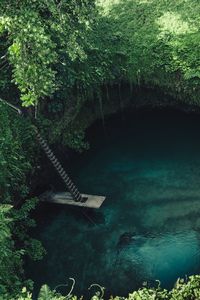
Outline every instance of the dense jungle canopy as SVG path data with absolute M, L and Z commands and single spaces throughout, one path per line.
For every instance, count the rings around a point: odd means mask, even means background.
M 89 146 L 85 138 L 85 130 L 95 119 L 120 110 L 121 105 L 131 106 L 144 104 L 134 103 L 134 93 L 144 88 L 160 90 L 174 99 L 170 105 L 186 105 L 194 110 L 198 110 L 200 105 L 200 2 L 196 0 L 72 0 L 65 1 L 61 0 L 0 0 L 0 98 L 19 107 L 23 107 L 24 117 L 20 117 L 3 102 L 0 102 L 0 213 L 0 299 L 31 299 L 32 282 L 24 277 L 23 264 L 24 259 L 27 255 L 33 259 L 41 259 L 45 252 L 40 242 L 30 238 L 27 232 L 29 227 L 35 226 L 35 221 L 28 216 L 38 200 L 33 197 L 33 187 L 39 173 L 37 166 L 40 160 L 41 154 L 39 147 L 35 141 L 35 134 L 32 123 L 36 123 L 49 143 L 82 151 Z M 128 299 L 200 299 L 200 282 L 198 277 L 192 277 L 187 284 L 179 282 L 172 292 L 145 289 L 130 295 Z M 72 294 L 65 296 L 57 295 L 44 286 L 38 299 L 70 299 Z M 129 100 L 123 104 L 120 95 L 124 85 L 129 87 Z M 160 106 L 164 104 L 161 99 L 159 103 L 149 103 L 153 106 Z M 118 91 L 118 99 L 113 94 L 114 89 Z M 95 299 L 100 299 L 101 295 L 97 295 Z

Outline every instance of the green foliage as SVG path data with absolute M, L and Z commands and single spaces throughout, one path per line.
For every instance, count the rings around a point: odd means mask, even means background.
M 19 88 L 24 106 L 35 105 L 39 99 L 50 95 L 59 87 L 59 73 L 56 79 L 56 74 L 60 72 L 60 67 L 65 66 L 66 62 L 74 61 L 77 59 L 84 60 L 86 56 L 83 48 L 84 40 L 82 33 L 90 29 L 90 16 L 93 5 L 93 1 L 85 0 L 78 1 L 72 0 L 65 2 L 57 3 L 53 1 L 21 1 L 20 6 L 12 1 L 6 1 L 2 0 L 0 4 L 0 32 L 4 38 L 4 44 L 8 44 L 7 53 L 8 62 L 12 65 L 13 73 L 13 81 Z
M 16 299 L 17 295 L 20 294 L 21 288 L 25 285 L 28 289 L 32 289 L 32 282 L 29 280 L 24 281 L 23 258 L 28 255 L 34 260 L 38 260 L 42 258 L 45 253 L 44 249 L 39 241 L 30 238 L 28 234 L 28 228 L 33 227 L 35 223 L 29 216 L 30 212 L 35 206 L 37 202 L 36 199 L 30 199 L 18 210 L 14 209 L 9 205 L 0 205 L 0 276 L 0 300 L 7 300 Z M 30 293 L 25 293 L 26 297 L 30 297 Z M 23 291 L 21 297 L 22 297 L 24 293 Z M 26 292 L 26 289 L 22 290 Z
M 49 110 L 49 115 L 45 114 L 45 118 L 49 118 L 51 126 L 51 133 L 55 138 L 53 142 L 57 141 L 58 137 L 64 134 L 63 141 L 67 145 L 76 149 L 81 147 L 86 148 L 82 138 L 84 128 L 77 126 L 79 113 L 88 98 L 93 99 L 98 102 L 97 92 L 101 91 L 101 86 L 122 79 L 125 72 L 124 63 L 125 57 L 122 52 L 118 51 L 120 39 L 119 35 L 111 25 L 112 21 L 100 15 L 94 0 L 72 0 L 59 3 L 52 1 L 21 1 L 19 6 L 12 1 L 3 0 L 0 4 L 0 23 L 1 41 L 0 54 L 5 57 L 7 68 L 12 69 L 12 81 L 18 86 L 15 95 L 19 91 L 23 106 L 36 105 L 41 98 L 47 98 L 47 104 L 42 106 L 42 112 Z M 2 72 L 2 83 L 5 87 L 5 91 L 14 89 L 8 77 Z M 70 127 L 77 130 L 66 135 L 66 129 Z M 45 122 L 44 117 L 40 115 L 41 119 Z
M 64 300 L 68 298 L 59 294 L 54 291 L 51 291 L 49 287 L 47 285 L 43 285 L 40 290 L 39 297 L 38 295 L 38 300 L 50 300 L 48 299 L 57 300 Z
M 24 199 L 28 196 L 30 182 L 26 179 L 33 174 L 32 166 L 35 161 L 36 152 L 34 132 L 32 126 L 28 120 L 20 118 L 7 108 L 4 104 L 0 103 L 0 197 L 1 203 L 15 203 L 20 199 Z M 20 209 L 11 209 L 11 206 L 5 206 L 0 203 L 0 300 L 2 294 L 5 300 L 8 294 L 8 299 L 20 291 L 23 285 L 26 284 L 22 279 L 24 277 L 23 262 L 23 256 L 29 256 L 35 260 L 41 259 L 45 252 L 40 242 L 34 239 L 31 239 L 28 233 L 29 228 L 35 226 L 35 221 L 29 218 L 30 211 L 36 207 L 37 199 L 29 199 L 22 205 Z M 30 286 L 29 282 L 27 280 L 27 286 Z
M 74 127 L 70 128 L 69 129 L 64 135 L 64 137 L 68 142 L 68 146 L 71 148 L 76 150 L 80 152 L 89 148 L 89 144 L 85 141 L 84 142 L 85 135 L 85 131 L 80 128 L 72 128 Z
M 14 66 L 13 71 L 13 79 L 15 83 L 19 88 L 21 92 L 21 99 L 25 106 L 36 104 L 39 98 L 49 95 L 55 90 L 55 71 L 50 67 L 52 63 L 56 63 L 56 58 L 55 45 L 48 34 L 46 34 L 43 25 L 39 16 L 35 11 L 24 10 L 22 15 L 16 16 L 10 20 L 11 24 L 8 27 L 8 32 L 12 34 L 15 37 L 11 45 L 8 50 L 9 52 L 9 61 Z
M 35 227 L 36 225 L 35 220 L 33 220 L 30 216 L 31 211 L 34 210 L 38 202 L 38 198 L 33 198 L 25 201 L 25 202 L 21 207 L 20 209 L 12 210 L 13 226 L 12 228 L 13 236 L 21 246 L 24 250 L 26 255 L 30 257 L 31 259 L 36 261 L 42 259 L 46 252 L 42 245 L 40 241 L 37 240 L 30 237 L 29 233 L 29 229 Z
M 194 275 L 190 276 L 188 280 L 178 279 L 173 289 L 169 291 L 161 288 L 159 283 L 158 288 L 148 288 L 144 287 L 138 290 L 131 293 L 126 297 L 118 296 L 114 296 L 116 297 L 111 296 L 106 299 L 112 300 L 163 300 L 161 299 L 170 300 L 192 300 L 192 299 L 196 300 L 200 298 L 200 275 Z M 75 296 L 71 294 L 65 296 L 58 293 L 54 290 L 53 291 L 46 285 L 41 287 L 39 295 L 37 299 L 40 300 L 74 300 L 83 299 L 83 296 L 79 297 Z M 26 288 L 23 288 L 20 296 L 18 296 L 17 300 L 27 300 L 32 299 L 32 295 L 28 292 Z M 103 293 L 98 290 L 91 298 L 91 300 L 103 300 L 107 298 L 105 298 Z M 10 298 L 4 298 L 4 300 L 13 300 Z
M 0 30 L 1 34 L 0 47 L 0 54 L 3 58 L 2 65 L 3 70 L 0 77 L 0 84 L 4 91 L 13 91 L 13 87 L 10 81 L 10 73 L 12 68 L 12 77 L 18 88 L 24 105 L 36 105 L 41 98 L 45 98 L 47 103 L 40 106 L 40 111 L 45 115 L 40 114 L 41 125 L 48 122 L 51 135 L 49 139 L 53 142 L 60 142 L 73 148 L 84 147 L 83 136 L 80 132 L 85 130 L 85 126 L 80 125 L 79 117 L 81 112 L 87 105 L 87 99 L 92 104 L 101 106 L 99 99 L 103 87 L 127 81 L 139 86 L 157 87 L 174 96 L 191 104 L 199 104 L 199 82 L 200 78 L 199 49 L 200 32 L 199 27 L 199 2 L 195 0 L 161 1 L 131 0 L 125 1 L 119 0 L 97 1 L 98 5 L 93 0 L 47 1 L 21 1 L 19 6 L 13 1 L 2 0 L 0 4 Z M 105 102 L 109 100 L 109 94 L 107 94 Z M 70 133 L 66 134 L 69 128 L 73 129 Z
M 33 154 L 35 147 L 34 137 L 34 133 L 30 124 L 26 119 L 20 119 L 11 112 L 8 109 L 5 105 L 0 103 L 0 171 L 0 200 L 4 202 L 11 202 L 14 196 L 25 198 L 28 192 L 28 184 L 26 176 L 32 172 L 31 166 L 34 160 L 34 154 Z
M 199 95 L 200 69 L 199 57 L 200 25 L 198 12 L 200 8 L 200 2 L 193 0 L 188 1 L 180 0 L 175 2 L 171 0 L 167 1 L 150 0 L 152 1 L 137 0 L 119 1 L 112 0 L 108 1 L 99 1 L 104 10 L 103 14 L 113 21 L 112 26 L 122 39 L 119 45 L 119 50 L 126 54 L 127 60 L 126 70 L 128 79 L 138 85 L 143 85 L 153 87 L 157 86 L 176 97 L 178 96 L 189 103 L 199 104 Z
M 22 259 L 21 259 L 24 254 L 24 250 L 15 250 L 14 242 L 11 238 L 11 221 L 10 214 L 11 206 L 5 205 L 1 205 L 0 208 L 0 246 L 1 244 L 0 251 L 0 295 L 1 299 L 5 299 L 10 295 L 20 290 L 21 286 L 20 275 L 22 275 Z
M 40 241 L 36 239 L 30 238 L 26 240 L 25 241 L 25 247 L 26 253 L 32 260 L 37 261 L 42 259 L 46 253 L 46 252 Z

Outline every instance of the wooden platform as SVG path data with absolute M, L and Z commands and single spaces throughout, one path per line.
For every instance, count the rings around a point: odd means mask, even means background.
M 41 201 L 46 202 L 61 204 L 78 206 L 81 207 L 96 208 L 100 208 L 100 207 L 106 198 L 107 197 L 94 195 L 82 194 L 82 197 L 88 199 L 84 202 L 77 202 L 74 200 L 73 199 L 70 193 L 66 192 L 52 193 L 54 192 L 46 192 L 39 197 Z

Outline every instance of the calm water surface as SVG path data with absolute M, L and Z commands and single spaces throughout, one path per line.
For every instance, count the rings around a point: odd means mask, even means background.
M 164 111 L 143 111 L 135 113 L 113 117 L 106 121 L 106 130 L 104 131 L 100 122 L 94 125 L 88 133 L 92 148 L 86 153 L 75 158 L 70 166 L 72 175 L 82 192 L 106 195 L 107 199 L 99 210 L 84 210 L 74 207 L 46 204 L 39 207 L 35 216 L 38 223 L 37 229 L 33 232 L 33 236 L 41 240 L 47 251 L 45 258 L 40 262 L 27 264 L 28 274 L 35 282 L 36 291 L 41 284 L 46 283 L 52 288 L 59 284 L 69 282 L 68 277 L 74 277 L 76 281 L 75 292 L 79 295 L 87 293 L 87 288 L 94 282 L 106 287 L 108 294 L 126 295 L 129 291 L 142 286 L 143 282 L 147 281 L 149 285 L 155 285 L 155 280 L 159 278 L 164 288 L 171 288 L 177 278 L 200 272 L 200 116 L 188 115 L 180 112 Z M 58 189 L 62 189 L 57 182 L 59 178 L 54 178 L 54 186 Z M 68 292 L 69 288 L 59 289 L 63 292 Z

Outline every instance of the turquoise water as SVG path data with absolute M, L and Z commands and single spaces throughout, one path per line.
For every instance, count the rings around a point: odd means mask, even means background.
M 35 216 L 38 222 L 38 227 L 32 234 L 42 240 L 43 244 L 47 250 L 47 254 L 41 262 L 33 263 L 28 263 L 28 274 L 35 282 L 36 290 L 41 284 L 46 283 L 52 288 L 59 284 L 69 282 L 67 278 L 72 277 L 76 279 L 75 292 L 79 295 L 88 293 L 87 288 L 93 283 L 98 283 L 105 287 L 108 295 L 112 294 L 125 295 L 130 291 L 141 286 L 145 282 L 152 286 L 156 285 L 155 279 L 160 280 L 162 287 L 171 288 L 177 278 L 200 272 L 200 117 L 173 111 L 140 111 L 113 117 L 106 120 L 106 129 L 98 122 L 88 131 L 88 137 L 91 142 L 91 149 L 86 153 L 75 157 L 70 164 L 71 172 L 81 191 L 92 194 L 107 195 L 106 201 L 99 210 L 84 210 L 74 207 L 46 204 L 40 206 Z M 52 182 L 59 190 L 58 178 L 54 178 Z M 57 289 L 64 292 L 70 288 Z M 129 239 L 123 239 L 124 234 L 128 235 Z

